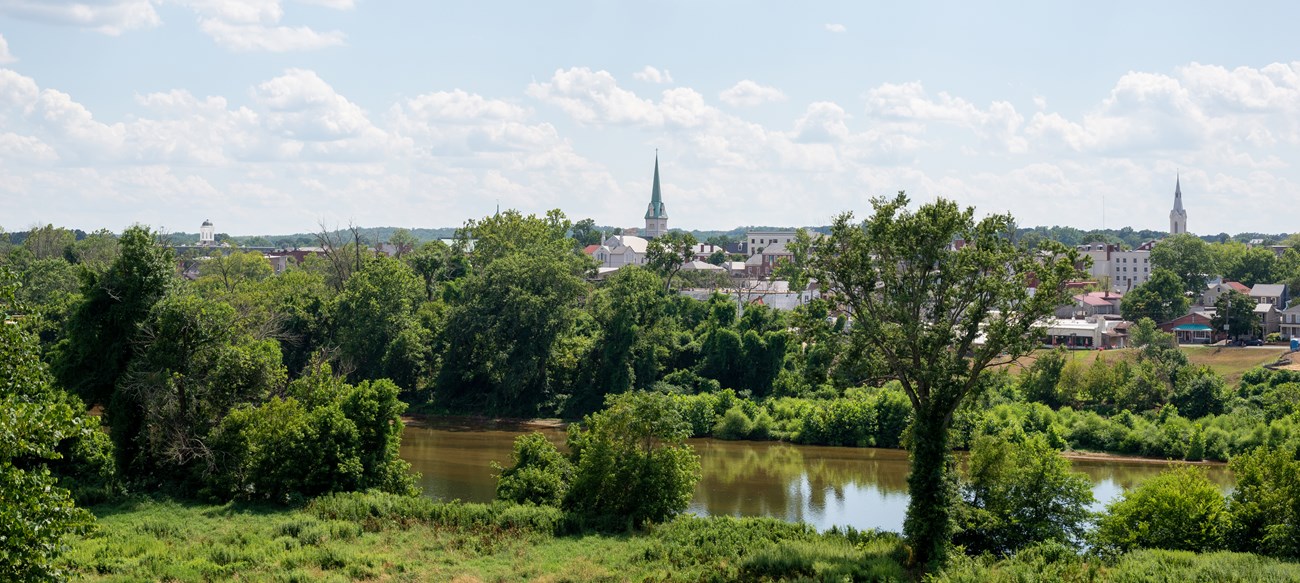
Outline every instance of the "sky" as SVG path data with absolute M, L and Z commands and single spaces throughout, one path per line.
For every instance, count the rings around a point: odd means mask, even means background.
M 0 0 L 0 225 L 10 232 L 45 223 L 89 230 L 142 223 L 167 231 L 196 232 L 204 218 L 231 235 L 283 234 L 336 226 L 450 227 L 509 207 L 539 215 L 552 208 L 608 226 L 642 226 L 657 149 L 670 228 L 723 230 L 746 225 L 825 225 L 840 212 L 870 213 L 870 199 L 905 191 L 917 203 L 945 196 L 981 213 L 1011 212 L 1020 224 L 1167 230 L 1176 179 L 1180 180 L 1191 233 L 1300 232 L 1300 42 L 1294 37 L 1300 2 L 804 2 L 774 1 L 567 2 L 351 0 Z

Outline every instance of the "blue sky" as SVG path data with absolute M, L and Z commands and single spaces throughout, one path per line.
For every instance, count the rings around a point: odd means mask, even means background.
M 867 212 L 870 198 L 906 189 L 917 201 L 946 196 L 985 212 L 1011 211 L 1023 225 L 1115 226 L 1167 229 L 1175 174 L 1180 172 L 1191 232 L 1300 232 L 1294 202 L 1300 199 L 1300 45 L 1293 32 L 1300 10 L 1294 3 L 1256 3 L 1240 7 L 1205 2 L 975 3 L 758 2 L 413 2 L 363 0 L 0 0 L 0 225 L 12 232 L 39 223 L 118 230 L 135 222 L 192 233 L 206 217 L 231 234 L 288 233 L 329 225 L 455 226 L 503 206 L 539 213 L 553 207 L 607 225 L 638 226 L 648 200 L 654 152 L 658 147 L 670 226 L 720 230 L 742 225 L 824 225 L 839 211 Z

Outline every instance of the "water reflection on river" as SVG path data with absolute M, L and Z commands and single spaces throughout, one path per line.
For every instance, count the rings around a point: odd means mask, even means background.
M 701 458 L 702 476 L 689 510 L 700 515 L 766 516 L 792 521 L 803 521 L 824 529 L 835 524 L 900 531 L 908 500 L 906 478 L 908 466 L 905 451 L 887 449 L 804 446 L 767 442 L 743 442 L 696 439 L 690 441 Z M 496 488 L 492 462 L 508 464 L 514 437 L 528 430 L 512 426 L 441 423 L 431 427 L 407 426 L 400 455 L 422 474 L 421 484 L 426 494 L 437 498 L 481 502 L 491 501 Z M 1073 466 L 1092 478 L 1098 509 L 1122 491 L 1163 470 L 1164 464 L 1133 462 L 1079 460 Z M 1232 486 L 1232 476 L 1223 465 L 1208 467 L 1209 477 L 1226 491 Z M 564 431 L 555 429 L 540 430 L 555 443 L 563 445 Z

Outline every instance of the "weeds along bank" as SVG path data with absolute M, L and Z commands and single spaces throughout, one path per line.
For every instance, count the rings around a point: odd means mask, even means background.
M 907 580 L 906 551 L 898 537 L 887 533 L 818 533 L 806 526 L 765 519 L 680 517 L 645 531 L 611 535 L 582 532 L 553 508 L 495 504 L 438 503 L 427 499 L 383 494 L 337 494 L 318 499 L 301 509 L 235 504 L 207 505 L 146 498 L 93 508 L 100 526 L 95 534 L 76 539 L 61 563 L 78 579 L 92 581 L 162 580 L 205 581 L 233 579 L 279 581 L 446 581 L 455 580 L 684 581 Z M 1093 580 L 1098 581 L 1173 580 L 1230 581 L 1280 581 L 1300 579 L 1300 565 L 1249 554 L 1225 552 L 1135 551 L 1108 560 L 1081 556 L 1066 546 L 1046 544 L 1028 548 L 1007 559 L 957 556 L 933 581 Z
M 1300 446 L 1300 372 L 1257 368 L 1245 371 L 1237 388 L 1231 390 L 1207 374 L 1182 381 L 1190 387 L 1144 409 L 1108 403 L 1078 403 L 1054 407 L 1025 398 L 1027 381 L 1037 364 L 1018 378 L 1005 374 L 992 376 L 978 397 L 956 412 L 952 429 L 954 446 L 965 449 L 978 436 L 1010 431 L 1030 435 L 1042 434 L 1057 448 L 1166 459 L 1225 461 L 1260 446 Z M 802 397 L 744 398 L 729 390 L 697 393 L 671 392 L 662 397 L 677 401 L 690 421 L 693 437 L 714 437 L 722 439 L 780 440 L 803 444 L 861 447 L 902 447 L 913 416 L 906 396 L 893 382 L 880 387 L 854 388 Z M 1114 387 L 1116 380 L 1108 377 L 1131 374 L 1123 361 L 1115 365 L 1099 359 L 1083 369 L 1083 386 Z

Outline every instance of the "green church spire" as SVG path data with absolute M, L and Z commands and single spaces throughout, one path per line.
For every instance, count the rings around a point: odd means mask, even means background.
M 652 194 L 652 198 L 648 206 L 644 219 L 664 219 L 668 218 L 665 206 L 662 201 L 659 172 L 658 158 L 656 149 Z

